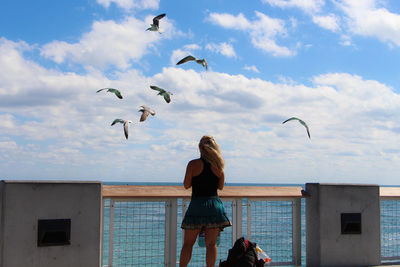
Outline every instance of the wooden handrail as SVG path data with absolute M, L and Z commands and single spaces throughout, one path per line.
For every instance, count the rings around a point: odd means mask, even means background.
M 191 189 L 186 190 L 183 186 L 159 186 L 137 185 L 103 185 L 102 193 L 104 198 L 129 198 L 133 197 L 138 198 L 187 198 L 191 196 Z M 298 198 L 305 197 L 302 193 L 302 188 L 298 186 L 225 186 L 223 190 L 218 192 L 219 196 L 223 198 L 226 197 L 238 197 L 245 198 L 249 197 L 286 198 Z M 400 198 L 400 187 L 380 187 L 380 198 Z
M 184 189 L 183 185 L 181 186 L 156 186 L 134 185 L 103 185 L 103 198 L 181 198 L 187 198 L 191 196 L 191 189 Z M 292 186 L 281 187 L 271 186 L 225 186 L 222 191 L 218 191 L 218 195 L 222 198 L 234 197 L 249 198 L 247 197 L 272 198 L 302 198 L 302 187 Z
M 383 198 L 400 198 L 400 187 L 380 187 L 380 197 Z

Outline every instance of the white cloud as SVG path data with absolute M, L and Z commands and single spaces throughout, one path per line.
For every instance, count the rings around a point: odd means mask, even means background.
M 320 182 L 336 179 L 338 174 L 349 179 L 356 176 L 373 179 L 384 170 L 400 171 L 399 157 L 393 151 L 400 150 L 396 145 L 400 143 L 400 95 L 383 83 L 347 73 L 330 73 L 313 77 L 311 86 L 293 82 L 274 83 L 264 79 L 251 79 L 243 75 L 233 75 L 211 71 L 202 72 L 181 68 L 165 68 L 154 76 L 146 77 L 136 70 L 125 70 L 114 74 L 113 81 L 94 71 L 83 75 L 48 69 L 23 57 L 24 43 L 17 43 L 2 39 L 0 46 L 0 119 L 3 123 L 0 127 L 0 166 L 2 171 L 24 164 L 25 170 L 13 169 L 13 179 L 24 176 L 62 178 L 69 175 L 76 178 L 112 180 L 115 176 L 122 180 L 126 179 L 162 181 L 174 181 L 183 174 L 187 160 L 197 154 L 197 142 L 203 134 L 213 134 L 221 145 L 227 164 L 227 182 L 240 181 L 244 176 L 256 179 L 262 177 L 290 178 L 290 182 L 311 177 L 321 177 Z M 111 121 L 118 117 L 132 119 L 130 139 L 125 141 L 121 125 L 110 126 Z M 307 137 L 304 127 L 297 123 L 281 125 L 282 120 L 295 115 L 305 120 L 310 125 L 311 141 Z M 157 115 L 140 124 L 138 106 L 145 104 L 156 110 Z M 155 84 L 173 92 L 172 101 L 169 105 L 154 91 L 149 88 L 149 84 Z M 109 93 L 95 94 L 96 90 L 107 86 L 119 88 L 125 98 L 121 100 Z M 68 167 L 65 173 L 59 173 L 60 164 Z M 118 162 L 109 160 L 118 157 Z
M 127 18 L 120 23 L 113 21 L 97 21 L 93 23 L 91 31 L 83 35 L 78 43 L 68 43 L 64 41 L 54 41 L 43 46 L 41 50 L 42 55 L 53 60 L 58 63 L 71 62 L 82 64 L 86 66 L 93 66 L 101 68 L 105 68 L 111 64 L 124 70 L 130 66 L 132 61 L 137 61 L 151 49 L 157 41 L 163 38 L 170 38 L 173 27 L 166 17 L 159 26 L 167 32 L 161 35 L 157 33 L 145 31 L 153 16 L 147 16 L 146 22 L 138 20 L 132 17 Z
M 257 67 L 253 65 L 250 66 L 246 65 L 245 64 L 244 69 L 248 71 L 252 71 L 258 73 L 259 73 L 259 71 Z
M 310 12 L 312 13 L 320 11 L 321 9 L 324 5 L 324 0 L 262 0 L 263 3 L 267 3 L 271 5 L 272 6 L 277 6 L 283 8 L 292 8 L 294 7 L 299 8 L 306 12 Z
M 159 5 L 159 0 L 96 0 L 98 4 L 99 4 L 107 8 L 113 3 L 114 3 L 120 8 L 124 9 L 128 11 L 135 8 L 136 9 L 158 9 Z
M 14 130 L 16 129 L 15 120 L 14 116 L 13 116 L 10 114 L 3 114 L 5 115 L 0 114 L 0 120 L 2 123 L 0 125 L 0 129 L 10 129 Z
M 62 79 L 57 72 L 46 69 L 30 60 L 26 60 L 23 56 L 23 52 L 33 49 L 23 42 L 13 42 L 1 37 L 0 42 L 0 96 L 0 106 L 7 107 L 11 109 L 22 107 L 38 105 L 47 105 L 59 102 L 62 97 L 71 95 L 71 91 L 65 90 L 69 88 L 68 83 L 64 83 L 64 87 L 60 83 L 60 79 L 69 80 L 76 75 L 72 73 L 67 73 Z
M 4 39 L 0 45 L 0 91 L 1 95 L 0 102 L 0 114 L 5 111 L 5 115 L 1 115 L 3 124 L 0 128 L 0 133 L 8 135 L 19 135 L 29 140 L 61 139 L 63 142 L 76 144 L 77 140 L 80 144 L 85 143 L 93 147 L 101 146 L 98 138 L 93 136 L 91 140 L 84 138 L 104 131 L 97 124 L 106 118 L 107 122 L 104 126 L 114 119 L 112 114 L 126 116 L 133 105 L 140 106 L 146 96 L 142 91 L 145 85 L 144 78 L 138 73 L 134 71 L 127 72 L 123 75 L 115 75 L 125 81 L 113 81 L 106 78 L 96 72 L 90 73 L 84 76 L 73 73 L 65 73 L 47 69 L 34 62 L 25 59 L 22 54 L 17 48 L 18 44 Z M 122 90 L 124 97 L 136 96 L 130 102 L 115 102 L 120 100 L 110 94 L 96 94 L 97 90 L 104 87 L 116 87 Z M 16 120 L 13 114 L 21 115 L 24 119 Z M 132 91 L 132 88 L 142 88 L 137 92 Z M 114 143 L 109 138 L 107 142 Z M 102 108 L 95 108 L 100 104 Z M 78 126 L 79 130 L 74 129 Z
M 352 44 L 351 36 L 343 34 L 342 36 L 341 34 L 341 40 L 340 44 L 344 46 L 351 46 Z
M 378 39 L 382 42 L 392 45 L 400 46 L 400 14 L 392 12 L 385 8 L 384 3 L 374 0 L 365 0 L 361 1 L 349 0 L 342 0 L 332 1 L 337 8 L 343 12 L 335 14 L 332 13 L 326 14 L 323 8 L 326 1 L 320 0 L 263 0 L 263 2 L 275 6 L 282 8 L 299 8 L 311 16 L 313 23 L 324 29 L 334 32 L 340 33 L 341 44 L 345 46 L 351 45 L 351 36 L 358 35 L 368 37 L 373 37 Z
M 318 15 L 313 15 L 312 18 L 313 22 L 322 28 L 329 30 L 333 32 L 338 32 L 336 31 L 340 30 L 339 22 L 339 18 L 335 15 L 334 14 L 331 14 L 322 16 Z
M 210 43 L 206 45 L 206 49 L 216 53 L 219 53 L 227 57 L 234 58 L 236 57 L 236 54 L 234 49 L 232 45 L 225 42 L 223 42 L 218 44 L 214 43 Z
M 187 45 L 186 45 L 183 47 L 184 49 L 193 51 L 194 50 L 198 50 L 202 48 L 198 45 L 196 44 L 189 44 Z
M 267 3 L 272 6 L 276 6 L 282 8 L 298 8 L 311 16 L 313 23 L 324 29 L 329 30 L 333 32 L 338 32 L 340 29 L 340 23 L 339 25 L 340 20 L 339 16 L 331 13 L 329 14 L 324 14 L 323 9 L 325 2 L 324 0 L 263 0 L 263 3 Z
M 251 22 L 247 20 L 244 15 L 240 13 L 236 16 L 230 14 L 224 13 L 211 13 L 207 20 L 209 20 L 214 23 L 225 28 L 232 29 L 241 30 L 245 31 L 249 29 L 253 26 Z
M 276 43 L 274 39 L 278 36 L 285 37 L 287 33 L 284 24 L 285 24 L 283 20 L 273 19 L 260 12 L 255 12 L 259 20 L 255 26 L 262 28 L 251 32 L 252 39 L 252 43 L 257 47 L 263 50 L 271 53 L 275 56 L 292 56 L 296 54 L 295 52 L 284 46 L 280 46 Z
M 3 150 L 16 150 L 18 146 L 17 146 L 16 142 L 12 141 L 0 141 L 0 151 Z
M 267 158 L 287 161 L 289 157 L 302 162 L 306 158 L 314 163 L 317 156 L 329 160 L 317 163 L 329 168 L 327 162 L 331 160 L 350 173 L 349 157 L 362 166 L 373 171 L 362 159 L 378 160 L 381 164 L 386 165 L 380 154 L 371 151 L 371 146 L 377 151 L 383 151 L 392 148 L 394 143 L 399 141 L 398 133 L 400 129 L 395 122 L 398 118 L 400 98 L 392 89 L 379 82 L 364 80 L 360 77 L 344 73 L 320 75 L 314 78 L 315 86 L 276 84 L 257 79 L 249 79 L 241 75 L 230 75 L 219 73 L 207 73 L 199 74 L 193 71 L 186 71 L 179 69 L 166 69 L 154 78 L 174 89 L 184 85 L 183 91 L 177 90 L 174 107 L 177 113 L 171 113 L 171 119 L 176 122 L 173 132 L 166 131 L 165 139 L 173 139 L 188 123 L 192 125 L 193 133 L 205 133 L 218 134 L 218 139 L 234 141 L 234 147 L 225 150 L 229 163 L 236 163 L 247 158 L 252 165 Z M 308 143 L 304 128 L 295 123 L 282 126 L 281 121 L 290 116 L 298 116 L 309 122 L 312 140 Z M 196 134 L 186 140 L 196 139 Z M 185 120 L 177 114 L 185 114 Z M 167 143 L 164 148 L 169 151 Z M 391 105 L 385 105 L 389 101 Z
M 292 56 L 296 53 L 285 46 L 281 46 L 276 43 L 276 39 L 279 37 L 286 37 L 287 33 L 285 26 L 285 22 L 283 20 L 271 18 L 263 13 L 256 11 L 257 20 L 251 21 L 247 20 L 243 14 L 240 14 L 236 16 L 224 13 L 211 13 L 207 19 L 208 20 L 215 24 L 226 28 L 244 31 L 249 33 L 253 45 L 258 48 L 275 56 Z
M 400 46 L 400 14 L 393 13 L 383 7 L 377 7 L 374 0 L 362 1 L 341 0 L 335 2 L 340 9 L 344 10 L 346 22 L 350 32 L 353 34 L 369 37 L 374 37 L 383 42 Z
M 176 65 L 177 62 L 191 53 L 187 50 L 185 50 L 177 49 L 173 51 L 171 57 L 170 56 L 170 61 L 171 65 Z
M 298 27 L 298 20 L 296 18 L 292 17 L 290 17 L 289 20 L 291 27 L 292 28 L 294 29 Z

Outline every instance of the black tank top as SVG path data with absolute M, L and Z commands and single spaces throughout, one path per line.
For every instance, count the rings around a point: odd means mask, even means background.
M 202 158 L 199 158 L 202 160 L 203 164 L 203 169 L 201 173 L 199 175 L 192 177 L 192 197 L 198 197 L 217 196 L 218 183 L 219 179 L 216 175 L 212 172 L 210 163 L 209 163 Z

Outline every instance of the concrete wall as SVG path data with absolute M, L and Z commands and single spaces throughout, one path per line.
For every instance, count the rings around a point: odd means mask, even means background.
M 381 253 L 380 232 L 380 211 L 379 188 L 377 185 L 357 185 L 335 184 L 306 184 L 306 192 L 311 196 L 306 201 L 306 254 L 307 266 L 364 266 L 379 265 Z M 341 217 L 341 213 L 361 213 L 361 234 L 342 234 Z
M 0 216 L 0 267 L 99 267 L 101 263 L 101 235 L 102 207 L 101 182 L 50 182 L 20 181 L 0 181 L 0 199 L 1 203 Z M 71 230 L 70 245 L 37 247 L 38 219 L 71 219 Z

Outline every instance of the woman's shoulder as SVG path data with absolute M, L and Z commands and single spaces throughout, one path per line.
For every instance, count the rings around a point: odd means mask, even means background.
M 194 159 L 190 161 L 189 160 L 188 167 L 188 168 L 192 170 L 194 174 L 194 175 L 198 175 L 201 171 L 203 167 L 203 162 L 199 157 L 198 159 Z
M 196 159 L 190 160 L 188 164 L 189 165 L 197 165 L 203 162 L 202 161 L 200 158 L 198 158 Z

